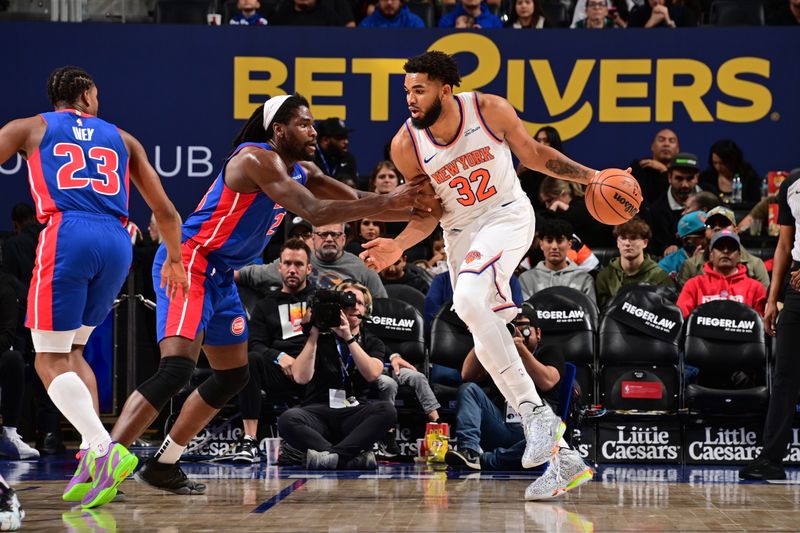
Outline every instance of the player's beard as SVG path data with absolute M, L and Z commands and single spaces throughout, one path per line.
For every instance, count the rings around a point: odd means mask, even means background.
M 412 126 L 418 129 L 426 129 L 433 125 L 439 118 L 443 108 L 441 101 L 442 100 L 436 99 L 429 110 L 427 110 L 422 118 L 417 119 L 411 118 Z

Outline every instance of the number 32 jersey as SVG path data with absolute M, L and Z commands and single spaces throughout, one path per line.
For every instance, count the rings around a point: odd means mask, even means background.
M 28 156 L 29 178 L 32 195 L 36 204 L 37 216 L 40 222 L 46 223 L 51 216 L 60 212 L 76 211 L 110 215 L 121 219 L 123 224 L 127 222 L 129 193 L 128 152 L 117 127 L 99 118 L 71 109 L 40 114 L 47 127 L 38 149 Z
M 440 223 L 445 230 L 463 229 L 486 213 L 491 212 L 515 200 L 526 196 L 520 185 L 514 166 L 511 151 L 507 143 L 492 132 L 485 122 L 479 109 L 477 93 L 467 92 L 455 95 L 460 115 L 460 125 L 455 138 L 445 145 L 437 143 L 428 129 L 421 130 L 412 126 L 410 118 L 406 122 L 405 127 L 412 140 L 418 161 L 425 173 L 429 175 L 436 193 L 442 200 L 444 212 Z

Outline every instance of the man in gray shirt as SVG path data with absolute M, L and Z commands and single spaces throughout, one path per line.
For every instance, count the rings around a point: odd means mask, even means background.
M 571 287 L 587 295 L 592 301 L 596 301 L 595 296 L 594 282 L 590 274 L 578 268 L 578 266 L 568 260 L 567 254 L 571 246 L 573 229 L 569 222 L 561 219 L 548 219 L 543 222 L 539 231 L 539 244 L 544 255 L 544 260 L 540 262 L 533 268 L 522 273 L 519 278 L 523 296 L 527 300 L 538 291 L 554 286 L 566 286 Z
M 352 279 L 366 286 L 374 298 L 387 298 L 387 293 L 377 273 L 368 269 L 359 257 L 343 250 L 346 239 L 344 224 L 332 224 L 314 228 L 312 235 L 314 253 L 311 258 L 313 270 L 309 278 L 318 288 L 332 288 L 345 279 Z M 278 268 L 278 260 L 266 265 L 250 265 L 239 270 L 236 274 L 237 283 L 265 293 L 270 291 L 271 287 L 280 287 L 282 282 Z

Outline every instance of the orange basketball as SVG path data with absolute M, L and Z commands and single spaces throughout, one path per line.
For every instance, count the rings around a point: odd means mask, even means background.
M 585 197 L 586 205 L 591 215 L 597 220 L 605 224 L 612 225 L 622 224 L 638 214 L 642 198 L 640 186 L 634 177 L 623 170 L 613 168 L 601 171 L 592 179 L 587 187 Z

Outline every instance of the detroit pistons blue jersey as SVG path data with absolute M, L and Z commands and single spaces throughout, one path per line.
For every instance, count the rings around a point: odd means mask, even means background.
M 186 245 L 202 254 L 212 263 L 217 265 L 221 263 L 230 268 L 237 269 L 247 265 L 260 255 L 285 216 L 285 209 L 262 192 L 246 193 L 235 192 L 226 186 L 224 179 L 227 162 L 244 147 L 253 146 L 272 151 L 270 145 L 258 143 L 243 143 L 229 156 L 217 177 L 195 211 L 187 219 L 182 226 L 182 237 Z M 306 173 L 299 164 L 295 163 L 292 169 L 292 178 L 305 187 L 307 179 Z
M 47 126 L 39 148 L 28 156 L 29 179 L 39 221 L 45 223 L 54 213 L 74 211 L 110 215 L 120 218 L 125 223 L 128 217 L 129 182 L 128 167 L 129 155 L 117 127 L 99 118 L 70 109 L 40 114 Z

